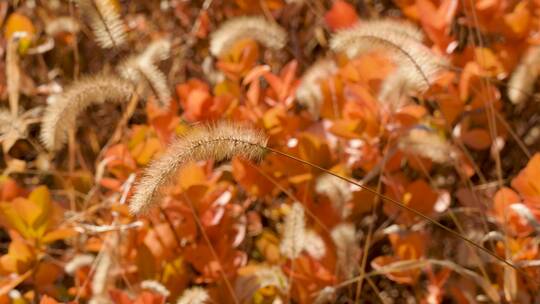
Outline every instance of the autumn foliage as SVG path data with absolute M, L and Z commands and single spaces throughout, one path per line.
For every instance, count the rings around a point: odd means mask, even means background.
M 540 111 L 537 79 L 540 74 L 540 2 L 523 0 L 452 1 L 442 0 L 349 1 L 341 0 L 259 0 L 185 1 L 53 0 L 0 2 L 0 143 L 2 147 L 0 186 L 0 303 L 360 303 L 532 303 L 540 301 Z

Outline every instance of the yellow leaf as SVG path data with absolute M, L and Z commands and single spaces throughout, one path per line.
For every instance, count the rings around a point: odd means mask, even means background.
M 153 136 L 151 132 L 151 129 L 147 126 L 134 126 L 132 131 L 132 135 L 128 144 L 129 149 L 132 150 L 139 145 L 144 142 L 144 140 L 148 137 Z
M 8 40 L 13 38 L 16 33 L 21 38 L 19 42 L 19 53 L 24 54 L 30 46 L 35 34 L 35 29 L 30 19 L 22 14 L 16 13 L 12 13 L 9 17 L 6 23 L 4 31 L 5 36 Z
M 19 232 L 22 236 L 26 238 L 31 237 L 27 224 L 24 219 L 24 210 L 18 210 L 20 209 L 15 207 L 20 204 L 22 206 L 26 205 L 26 200 L 22 198 L 17 198 L 11 202 L 7 203 L 1 203 L 0 208 L 2 218 L 10 227 L 10 228 L 14 229 Z
M 29 238 L 40 239 L 49 228 L 55 210 L 50 200 L 50 195 L 48 189 L 44 186 L 40 186 L 33 191 L 27 199 L 21 198 L 17 198 L 11 202 L 1 204 L 0 209 L 2 212 L 2 216 L 12 228 L 18 231 L 24 238 L 29 239 Z
M 267 230 L 266 229 L 256 241 L 256 246 L 259 252 L 263 253 L 262 254 L 269 263 L 275 263 L 279 261 L 281 257 L 280 252 L 279 246 L 280 242 L 279 238 L 273 233 Z
M 59 228 L 61 229 L 56 229 L 45 234 L 44 237 L 40 240 L 44 243 L 50 243 L 55 241 L 69 238 L 74 236 L 77 233 L 71 228 Z
M 33 203 L 35 210 L 35 215 L 27 220 L 31 228 L 36 231 L 36 236 L 38 237 L 43 236 L 49 227 L 51 213 L 53 207 L 51 203 L 49 190 L 44 186 L 40 186 L 32 191 L 28 199 L 29 201 Z
M 141 165 L 147 165 L 157 152 L 161 151 L 161 143 L 156 137 L 152 137 L 147 139 L 143 142 L 135 147 L 132 151 L 132 154 L 136 162 Z

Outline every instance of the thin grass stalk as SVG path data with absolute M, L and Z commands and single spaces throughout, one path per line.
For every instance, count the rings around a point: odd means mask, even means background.
M 451 208 L 448 208 L 448 214 L 452 221 L 456 226 L 457 230 L 460 234 L 464 234 L 464 231 L 462 226 L 455 214 Z M 481 262 L 480 258 L 477 252 L 473 251 L 474 257 L 474 258 L 478 263 L 479 268 L 485 280 L 486 280 L 491 283 L 491 281 L 484 266 Z M 428 171 L 418 157 L 418 156 L 414 155 L 414 156 L 418 163 L 424 176 L 429 180 L 431 185 L 435 184 L 434 183 L 434 182 L 430 175 Z M 484 228 L 488 228 L 486 224 Z
M 285 157 L 300 163 L 329 174 L 372 193 L 378 197 L 420 217 L 473 247 L 489 255 L 504 264 L 516 270 L 525 276 L 530 277 L 511 262 L 446 226 L 426 215 L 406 205 L 352 179 L 338 174 L 310 162 L 276 149 L 266 146 L 266 139 L 261 138 L 261 134 L 247 128 L 243 129 L 229 123 L 222 123 L 217 125 L 196 129 L 194 134 L 184 138 L 184 141 L 177 142 L 159 161 L 149 168 L 150 172 L 142 182 L 137 199 L 130 207 L 132 213 L 139 214 L 146 209 L 150 208 L 159 194 L 159 188 L 168 183 L 175 171 L 180 168 L 185 160 L 221 159 L 227 159 L 238 154 L 254 159 L 259 159 L 263 156 L 261 152 L 268 152 Z M 164 163 L 173 165 L 163 169 L 167 172 L 160 172 Z M 175 154 L 178 149 L 184 152 L 180 155 Z M 188 153 L 195 153 L 193 156 Z
M 271 176 L 269 175 L 260 168 L 256 166 L 250 162 L 248 162 L 251 167 L 255 169 L 264 177 L 269 181 L 276 187 L 281 191 L 290 199 L 294 202 L 295 201 L 302 202 L 306 200 L 300 200 L 291 192 L 278 182 Z M 331 233 L 327 226 L 307 208 L 305 208 L 306 213 L 329 235 Z
M 210 250 L 213 257 L 218 263 L 219 267 L 219 271 L 232 298 L 235 304 L 239 304 L 240 303 L 237 298 L 233 288 L 224 270 L 221 262 L 211 242 L 206 233 L 191 199 L 184 193 L 182 194 L 188 203 L 191 211 L 194 217 L 195 222 L 200 230 L 202 235 Z
M 455 237 L 465 242 L 475 248 L 480 250 L 519 272 L 525 276 L 530 278 L 531 277 L 511 262 L 501 257 L 492 251 L 481 246 L 466 237 L 440 223 L 428 216 L 400 202 L 385 195 L 381 194 L 367 186 L 361 184 L 352 179 L 338 174 L 292 155 L 280 151 L 269 147 L 264 147 L 270 152 L 289 158 L 298 162 L 332 175 L 343 180 L 361 188 L 379 197 L 383 200 L 389 202 L 414 214 L 426 220 L 435 225 L 439 228 L 451 234 Z
M 369 224 L 368 231 L 364 245 L 360 267 L 360 274 L 361 276 L 365 274 L 365 269 L 367 262 L 367 258 L 370 246 L 371 246 L 371 240 L 373 235 L 374 221 L 372 220 Z M 387 159 L 384 157 L 377 183 L 377 188 L 376 192 L 379 193 L 382 186 L 382 178 Z M 374 217 L 377 209 L 376 206 L 380 199 L 377 195 L 373 200 L 373 204 L 371 208 L 371 213 L 372 217 Z M 363 280 L 360 280 L 357 285 L 356 294 L 356 298 L 357 302 L 362 289 Z
M 497 135 L 495 111 L 492 100 L 484 100 L 485 107 L 487 103 L 488 125 L 490 133 L 490 136 L 494 141 Z M 503 187 L 502 162 L 501 164 L 500 150 L 495 147 L 495 162 L 499 189 Z M 505 267 L 504 272 L 504 289 L 506 300 L 512 301 L 515 296 L 515 292 L 510 292 L 507 287 L 508 285 L 509 270 Z M 469 0 L 469 2 L 471 9 L 473 23 L 478 26 L 479 22 L 475 9 L 475 5 L 473 1 Z M 477 27 L 474 31 L 478 39 L 480 46 L 484 47 L 483 37 Z M 504 231 L 505 235 L 505 255 L 509 257 L 510 253 L 508 243 L 508 235 L 505 229 Z M 489 84 L 485 79 L 482 79 L 481 84 L 486 89 L 488 96 L 492 96 Z M 466 7 L 468 6 L 463 5 L 465 14 L 467 19 L 468 19 Z M 476 61 L 478 62 L 478 57 L 475 51 L 474 56 Z M 480 56 L 482 60 L 480 63 L 485 62 L 485 60 Z M 464 0 L 460 1 L 464 4 Z M 492 146 L 495 144 L 493 141 Z M 483 52 L 479 53 L 483 55 Z

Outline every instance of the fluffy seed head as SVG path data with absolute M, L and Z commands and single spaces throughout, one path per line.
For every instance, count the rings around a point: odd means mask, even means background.
M 385 31 L 397 33 L 408 37 L 421 43 L 424 39 L 424 35 L 422 31 L 415 25 L 407 21 L 403 21 L 386 18 L 382 19 L 370 20 L 369 22 L 372 26 L 381 30 L 381 31 Z
M 286 257 L 290 259 L 294 259 L 300 255 L 305 246 L 306 239 L 305 220 L 304 209 L 301 203 L 295 202 L 289 212 L 285 218 L 282 240 L 280 246 L 280 250 L 282 254 Z
M 320 304 L 335 303 L 336 301 L 336 290 L 333 286 L 328 286 L 319 291 L 319 292 L 316 298 L 314 299 L 313 304 Z
M 140 61 L 145 62 L 149 64 L 155 64 L 161 61 L 168 59 L 170 55 L 171 49 L 171 44 L 170 40 L 163 38 L 156 40 L 149 44 L 147 48 L 140 54 Z
M 335 210 L 342 212 L 342 216 L 345 217 L 349 211 L 345 209 L 345 204 L 352 199 L 352 193 L 350 187 L 348 183 L 332 175 L 325 173 L 318 177 L 315 183 L 315 192 L 320 195 L 324 195 L 328 197 L 332 203 Z
M 155 65 L 160 61 L 167 59 L 169 57 L 171 45 L 170 41 L 166 39 L 160 39 L 151 43 L 144 51 L 139 54 L 131 56 L 126 59 L 118 66 L 117 70 L 122 77 L 129 80 L 135 84 L 145 83 L 154 93 L 158 98 L 161 107 L 167 108 L 171 99 L 170 91 L 167 83 L 167 79 L 164 73 Z
M 282 292 L 286 292 L 288 287 L 288 283 L 287 278 L 280 267 L 274 266 L 261 266 L 256 270 L 255 274 L 259 288 L 264 288 L 269 286 L 273 286 L 277 288 Z
M 271 49 L 278 50 L 284 47 L 287 41 L 287 33 L 283 28 L 276 24 L 268 21 L 264 18 L 259 16 L 245 16 L 243 17 L 236 17 L 225 22 L 215 31 L 210 35 L 210 52 L 215 56 L 219 56 L 226 52 L 237 41 L 246 38 L 250 38 L 255 40 L 262 44 L 266 47 Z
M 170 91 L 167 82 L 166 75 L 153 64 L 145 64 L 142 62 L 137 62 L 136 60 L 128 59 L 119 66 L 119 72 L 121 76 L 135 84 L 143 83 L 151 90 L 158 99 L 159 105 L 165 109 L 169 106 L 171 98 Z
M 210 298 L 207 291 L 204 289 L 200 287 L 192 287 L 192 288 L 185 290 L 182 295 L 177 301 L 176 304 L 204 304 L 209 302 Z
M 382 82 L 378 96 L 378 100 L 388 106 L 388 110 L 394 112 L 406 104 L 411 94 L 412 95 L 424 92 L 427 88 L 424 82 L 414 80 L 411 76 L 417 73 L 416 67 L 409 65 L 403 65 L 399 67 Z
M 411 35 L 410 30 L 403 30 L 407 27 L 391 27 L 388 22 L 374 21 L 368 21 L 360 24 L 350 29 L 344 30 L 337 33 L 333 36 L 330 42 L 331 48 L 335 51 L 346 53 L 348 57 L 353 58 L 362 54 L 378 50 L 383 50 L 392 55 L 391 58 L 399 67 L 407 66 L 407 72 L 405 81 L 410 82 L 407 86 L 418 88 L 422 92 L 427 90 L 446 62 L 442 57 L 437 56 L 426 47 L 420 43 L 415 35 Z
M 115 6 L 111 0 L 78 0 L 79 7 L 82 15 L 86 17 L 93 32 L 96 40 L 99 46 L 105 49 L 122 46 L 126 41 L 126 37 L 125 26 Z
M 170 183 L 180 168 L 188 162 L 214 159 L 218 161 L 231 158 L 235 156 L 240 156 L 252 160 L 260 160 L 264 156 L 267 139 L 262 132 L 242 124 L 230 122 L 220 122 L 212 124 L 196 126 L 174 141 L 160 158 L 150 164 L 138 185 L 130 205 L 130 211 L 134 214 L 138 214 L 147 210 L 157 202 L 162 188 Z
M 52 103 L 47 106 L 42 120 L 41 133 L 41 139 L 48 150 L 55 151 L 61 149 L 67 140 L 67 131 L 75 128 L 79 114 L 92 104 L 103 104 L 108 101 L 119 103 L 128 101 L 133 92 L 133 86 L 128 82 L 115 76 L 101 74 L 95 76 L 84 78 L 75 82 L 68 86 L 64 92 L 52 98 Z
M 134 64 L 139 64 L 144 66 L 149 65 L 155 65 L 161 61 L 168 59 L 170 55 L 171 47 L 171 43 L 168 39 L 162 38 L 163 39 L 158 39 L 150 43 L 141 53 L 131 56 L 123 62 L 124 67 L 120 66 L 119 69 L 120 73 L 125 68 L 130 68 Z M 130 64 L 128 64 L 128 61 L 134 61 Z
M 305 239 L 304 250 L 311 256 L 316 259 L 320 259 L 326 255 L 326 246 L 323 239 L 314 231 L 310 229 L 311 230 L 306 230 L 305 235 Z
M 358 260 L 360 251 L 358 244 L 359 237 L 353 224 L 346 223 L 342 223 L 333 228 L 331 232 L 331 237 L 335 244 L 338 262 L 338 267 L 343 276 L 346 278 L 352 277 L 356 268 L 355 266 Z
M 170 294 L 170 292 L 164 285 L 157 281 L 151 280 L 145 280 L 140 283 L 140 285 L 142 289 L 146 289 L 161 295 L 165 297 L 166 299 Z
M 306 71 L 303 76 L 300 84 L 296 91 L 296 97 L 299 103 L 300 104 L 307 108 L 308 112 L 315 118 L 319 117 L 321 105 L 323 97 L 320 87 L 320 81 L 334 74 L 337 70 L 336 64 L 331 59 L 324 59 L 317 62 Z
M 519 104 L 524 102 L 532 95 L 535 83 L 540 73 L 540 46 L 535 46 L 529 48 L 512 74 L 508 83 L 507 90 L 508 97 L 513 104 Z
M 398 142 L 398 147 L 403 151 L 430 159 L 434 162 L 439 163 L 451 163 L 456 157 L 456 152 L 450 143 L 433 131 L 425 127 L 417 127 L 410 130 L 405 136 L 401 136 Z

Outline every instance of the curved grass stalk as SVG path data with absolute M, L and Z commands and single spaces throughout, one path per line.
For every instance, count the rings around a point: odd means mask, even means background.
M 165 155 L 150 166 L 137 191 L 130 207 L 132 213 L 137 214 L 149 208 L 158 198 L 161 187 L 168 183 L 187 160 L 228 159 L 236 155 L 240 155 L 252 159 L 257 159 L 263 156 L 264 152 L 272 153 L 295 161 L 334 176 L 340 179 L 365 190 L 375 195 L 384 201 L 391 203 L 429 222 L 471 246 L 489 255 L 505 265 L 514 269 L 529 279 L 531 277 L 511 262 L 439 222 L 423 213 L 354 180 L 331 171 L 313 163 L 279 150 L 266 146 L 266 140 L 260 132 L 241 126 L 226 122 L 195 129 L 193 134 L 186 135 L 184 139 L 174 144 Z M 180 150 L 181 154 L 174 154 Z M 165 172 L 160 171 L 165 168 Z

